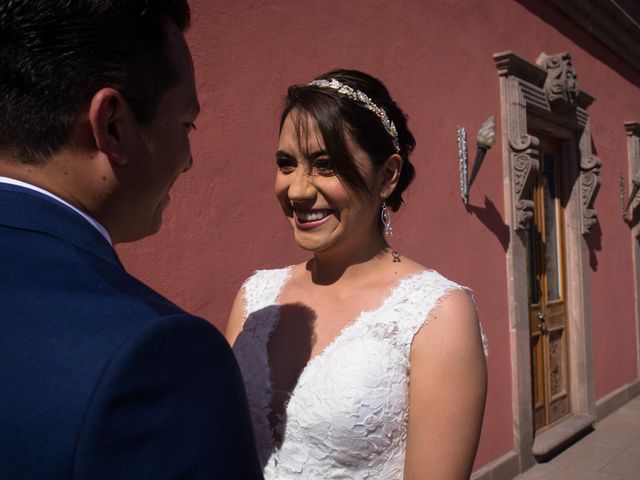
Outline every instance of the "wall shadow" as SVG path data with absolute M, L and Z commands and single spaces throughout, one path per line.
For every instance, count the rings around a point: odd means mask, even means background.
M 637 87 L 640 87 L 640 73 L 621 57 L 595 37 L 584 30 L 574 21 L 560 10 L 546 2 L 540 2 L 540 0 L 515 0 L 530 12 L 535 15 L 595 57 L 607 65 Z M 559 53 L 560 52 L 545 52 L 549 54 Z M 577 73 L 580 74 L 579 68 Z
M 589 232 L 584 235 L 589 251 L 589 258 L 590 268 L 595 272 L 598 266 L 597 253 L 602 250 L 602 231 L 598 220 L 591 228 Z
M 500 213 L 493 202 L 485 196 L 484 199 L 484 207 L 481 207 L 469 204 L 465 205 L 466 210 L 477 217 L 497 238 L 504 252 L 506 252 L 509 246 L 510 236 L 509 228 L 505 223 Z

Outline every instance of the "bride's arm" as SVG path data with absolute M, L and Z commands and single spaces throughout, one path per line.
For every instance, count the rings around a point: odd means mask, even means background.
M 243 288 L 240 288 L 236 295 L 234 302 L 231 309 L 225 331 L 225 337 L 230 345 L 233 346 L 237 337 L 243 329 L 244 319 L 244 297 Z
M 415 336 L 411 350 L 408 439 L 405 463 L 405 480 L 417 479 L 460 480 L 469 478 L 476 452 L 481 428 L 486 394 L 487 378 L 486 365 L 477 315 L 473 302 L 465 291 L 457 290 L 449 295 Z

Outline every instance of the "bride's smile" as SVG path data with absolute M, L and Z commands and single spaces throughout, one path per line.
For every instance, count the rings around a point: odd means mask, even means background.
M 329 218 L 329 216 L 333 214 L 333 210 L 325 209 L 294 209 L 294 215 L 299 227 L 304 228 L 313 228 L 322 224 Z

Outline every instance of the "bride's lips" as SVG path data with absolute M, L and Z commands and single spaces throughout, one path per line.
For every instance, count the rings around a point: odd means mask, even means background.
M 298 228 L 306 230 L 315 228 L 327 222 L 333 213 L 333 210 L 327 209 L 294 209 L 294 217 L 296 225 Z

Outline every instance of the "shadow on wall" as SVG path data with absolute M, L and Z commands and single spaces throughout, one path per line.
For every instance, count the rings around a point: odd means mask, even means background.
M 602 231 L 597 215 L 596 217 L 596 221 L 584 236 L 586 242 L 589 250 L 589 261 L 591 270 L 595 272 L 598 266 L 598 262 L 596 253 L 602 250 Z M 598 159 L 598 151 L 593 137 L 591 137 L 591 150 L 593 155 Z M 596 197 L 600 188 L 599 183 L 596 183 L 595 189 L 592 194 L 592 198 Z M 600 170 L 601 162 L 600 166 L 596 166 L 594 171 L 599 176 L 596 172 Z M 579 181 L 579 177 L 576 177 L 575 181 Z M 592 203 L 588 207 L 593 208 Z
M 590 232 L 584 235 L 589 251 L 589 257 L 590 267 L 594 272 L 597 271 L 598 262 L 596 252 L 602 251 L 602 232 L 599 221 L 597 222 L 591 227 Z
M 618 55 L 590 34 L 584 30 L 575 22 L 559 10 L 547 2 L 542 2 L 539 0 L 515 0 L 529 11 L 554 28 L 615 71 L 621 75 L 627 80 L 640 88 L 640 76 L 637 71 Z M 559 53 L 557 52 L 546 52 L 549 53 Z
M 496 237 L 500 243 L 503 251 L 507 251 L 510 239 L 509 227 L 505 223 L 494 203 L 485 196 L 484 201 L 484 207 L 481 207 L 469 204 L 465 205 L 467 212 L 476 216 Z

